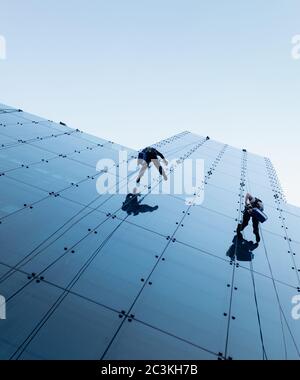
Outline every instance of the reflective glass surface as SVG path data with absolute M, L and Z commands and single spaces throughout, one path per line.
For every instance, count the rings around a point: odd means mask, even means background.
M 0 359 L 261 359 L 300 359 L 300 320 L 297 313 L 297 298 L 300 294 L 300 209 L 286 203 L 274 168 L 268 159 L 186 131 L 156 143 L 154 147 L 163 153 L 171 163 L 167 169 L 179 170 L 174 160 L 203 159 L 205 171 L 204 200 L 201 205 L 188 205 L 184 194 L 157 194 L 161 179 L 156 169 L 151 169 L 152 185 L 142 184 L 136 188 L 145 192 L 127 206 L 127 175 L 117 171 L 119 152 L 126 150 L 133 169 L 128 173 L 130 185 L 134 185 L 138 169 L 134 150 L 49 120 L 0 104 L 0 294 L 6 298 L 7 319 L 0 321 Z M 257 244 L 251 218 L 247 226 L 237 235 L 238 224 L 243 220 L 245 196 L 247 192 L 263 200 L 268 220 L 259 226 L 260 240 Z M 96 187 L 101 181 L 112 190 L 117 186 L 123 193 L 99 193 Z M 114 163 L 107 168 L 107 173 L 97 171 L 96 164 L 101 159 L 110 159 Z

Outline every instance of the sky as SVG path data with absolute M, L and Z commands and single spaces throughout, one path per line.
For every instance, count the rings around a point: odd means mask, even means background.
M 0 0 L 0 36 L 6 40 L 6 60 L 0 60 L 0 102 L 13 106 L 56 121 L 64 121 L 70 126 L 133 148 L 140 148 L 185 130 L 212 138 L 271 158 L 277 170 L 289 202 L 300 206 L 299 178 L 300 104 L 300 60 L 292 59 L 292 38 L 300 33 L 300 0 L 90 0 L 50 0 Z

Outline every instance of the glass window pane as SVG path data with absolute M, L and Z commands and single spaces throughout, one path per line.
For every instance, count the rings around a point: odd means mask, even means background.
M 26 144 L 19 144 L 19 145 L 6 149 L 0 150 L 0 156 L 1 164 L 0 170 L 4 172 L 5 171 L 19 168 L 23 165 L 28 165 L 35 164 L 42 165 L 44 161 L 54 159 L 59 157 L 56 154 L 50 153 L 36 148 L 30 145 Z
M 38 283 L 28 281 L 27 276 L 17 273 L 9 280 L 13 287 L 15 282 L 20 282 L 20 279 L 16 279 L 16 275 L 18 277 L 23 276 L 23 287 L 27 282 L 28 284 L 22 291 L 15 295 L 12 299 L 7 301 L 6 320 L 1 320 L 0 327 L 0 359 L 10 359 L 14 354 L 18 352 L 18 348 L 22 345 L 29 335 L 52 305 L 63 292 L 57 288 L 49 286 L 42 282 Z M 9 292 L 5 288 L 0 290 L 8 300 Z
M 231 279 L 232 266 L 223 260 L 219 260 L 209 255 L 203 254 L 177 243 L 171 243 L 164 255 L 165 261 L 161 261 L 151 275 L 141 295 L 135 304 L 132 311 L 136 318 L 157 328 L 168 332 L 215 353 L 224 352 L 225 339 L 226 335 L 227 318 L 223 315 L 228 309 L 230 291 L 227 284 Z
M 156 235 L 143 229 L 138 228 L 127 223 L 123 223 L 115 233 L 112 238 L 108 240 L 94 260 L 81 277 L 74 287 L 74 291 L 96 301 L 117 309 L 127 311 L 144 284 L 142 279 L 146 279 L 149 274 L 158 260 L 157 256 L 160 255 L 167 243 L 166 239 Z M 151 245 L 145 245 L 144 242 L 151 240 Z M 55 280 L 55 271 L 53 271 L 53 279 Z
M 217 356 L 214 354 L 196 347 L 171 335 L 164 333 L 160 330 L 154 328 L 134 320 L 131 322 L 125 321 L 125 322 L 119 333 L 104 358 L 104 360 L 132 360 L 133 358 L 136 360 L 216 360 Z
M 99 360 L 104 350 L 106 349 L 107 343 L 117 329 L 120 322 L 119 314 L 101 306 L 76 296 L 70 294 L 62 302 L 42 329 L 30 343 L 27 348 L 19 358 L 23 360 L 30 360 L 39 359 L 53 360 L 57 359 L 64 360 Z
M 183 222 L 183 226 L 180 226 L 175 236 L 177 241 L 190 245 L 206 252 L 208 252 L 223 259 L 228 259 L 227 252 L 232 244 L 232 240 L 235 234 L 237 223 L 234 219 L 220 213 L 210 210 L 195 206 L 189 215 L 187 215 Z
M 58 197 L 49 197 L 36 205 L 32 209 L 26 208 L 4 219 L 0 225 L 0 239 L 2 248 L 0 251 L 0 261 L 13 265 L 41 244 L 46 239 L 58 230 L 59 230 L 75 215 L 83 208 Z
M 7 176 L 2 176 L 0 179 L 0 219 L 5 217 L 34 203 L 39 201 L 45 197 L 45 193 L 37 189 L 19 182 L 17 182 Z

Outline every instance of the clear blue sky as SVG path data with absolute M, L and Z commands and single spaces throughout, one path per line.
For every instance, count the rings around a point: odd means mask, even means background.
M 300 206 L 299 180 L 300 102 L 300 61 L 291 60 L 291 38 L 300 32 L 300 0 L 105 0 L 50 0 L 1 0 L 0 15 L 0 34 L 7 39 L 7 60 L 0 62 L 0 101 L 55 120 L 62 120 L 72 126 L 136 149 L 186 129 L 240 147 L 247 147 L 250 151 L 269 156 L 277 168 L 289 200 Z

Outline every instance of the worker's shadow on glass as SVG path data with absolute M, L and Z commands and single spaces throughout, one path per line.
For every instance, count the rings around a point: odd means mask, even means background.
M 233 243 L 229 249 L 226 254 L 233 262 L 236 257 L 237 262 L 238 261 L 247 261 L 249 262 L 253 260 L 254 256 L 253 251 L 258 248 L 259 244 L 252 241 L 249 241 L 237 235 L 233 238 L 232 244 Z
M 157 206 L 152 206 L 145 204 L 141 204 L 139 200 L 137 199 L 142 195 L 138 193 L 129 193 L 126 197 L 125 201 L 123 203 L 122 210 L 127 212 L 128 215 L 138 216 L 141 212 L 142 213 L 152 212 L 158 210 L 159 207 L 156 205 Z

